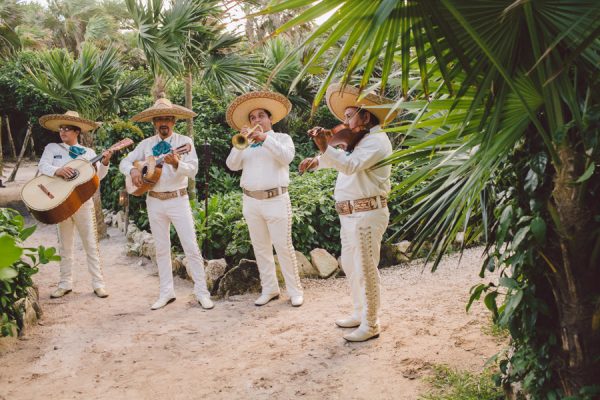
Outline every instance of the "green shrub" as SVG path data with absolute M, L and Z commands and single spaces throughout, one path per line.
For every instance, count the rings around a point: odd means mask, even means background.
M 35 231 L 36 225 L 24 228 L 24 218 L 14 209 L 0 208 L 0 252 L 1 256 L 0 261 L 0 336 L 12 336 L 15 329 L 21 331 L 23 321 L 22 310 L 15 307 L 15 303 L 27 295 L 27 289 L 33 285 L 31 276 L 38 272 L 38 266 L 53 261 L 61 260 L 54 248 L 46 248 L 42 246 L 35 248 L 22 247 L 22 243 Z

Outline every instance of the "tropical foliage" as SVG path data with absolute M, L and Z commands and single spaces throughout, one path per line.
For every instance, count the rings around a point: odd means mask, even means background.
M 31 276 L 38 272 L 38 265 L 60 260 L 54 248 L 46 248 L 42 246 L 35 248 L 23 247 L 22 243 L 35 231 L 36 226 L 25 227 L 24 218 L 15 210 L 0 207 L 0 252 L 2 256 L 0 260 L 0 336 L 12 336 L 15 332 L 19 332 L 23 325 L 23 310 L 17 305 L 17 301 L 26 297 L 28 289 L 33 285 Z
M 404 121 L 388 129 L 405 137 L 403 144 L 387 162 L 413 161 L 416 171 L 395 189 L 402 193 L 429 179 L 429 183 L 408 201 L 406 229 L 417 229 L 417 246 L 432 240 L 433 268 L 458 232 L 465 232 L 466 242 L 482 237 L 487 246 L 487 257 L 481 271 L 501 269 L 501 282 L 473 288 L 473 300 L 486 292 L 485 301 L 496 321 L 510 329 L 514 351 L 501 365 L 506 382 L 522 381 L 527 392 L 534 398 L 591 397 L 600 391 L 597 379 L 600 374 L 600 289 L 596 283 L 600 278 L 600 189 L 599 101 L 598 94 L 600 55 L 600 3 L 593 1 L 494 1 L 490 2 L 452 1 L 376 1 L 342 0 L 336 1 L 286 0 L 266 8 L 265 13 L 300 7 L 311 7 L 280 28 L 279 32 L 338 8 L 307 40 L 308 44 L 321 37 L 323 41 L 304 70 L 318 62 L 326 51 L 341 42 L 341 49 L 335 57 L 315 99 L 317 105 L 330 81 L 339 77 L 368 91 L 390 88 L 399 93 L 396 107 L 405 111 Z

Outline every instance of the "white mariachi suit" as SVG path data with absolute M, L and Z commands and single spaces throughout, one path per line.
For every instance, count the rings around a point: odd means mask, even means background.
M 274 260 L 273 246 L 277 254 L 289 297 L 302 296 L 303 292 L 298 272 L 298 265 L 291 237 L 292 221 L 292 210 L 288 191 L 270 198 L 260 199 L 251 197 L 245 193 L 243 197 L 243 214 L 248 225 L 250 236 L 259 270 L 263 295 L 271 295 L 279 293 L 279 288 Z M 254 144 L 243 150 L 232 148 L 225 164 L 233 171 L 243 170 L 240 185 L 245 192 L 257 192 L 275 189 L 274 194 L 280 193 L 289 186 L 289 165 L 296 154 L 293 142 L 289 135 L 268 130 L 266 138 L 262 145 Z
M 93 200 L 89 198 L 72 216 L 57 224 L 59 244 L 59 250 L 61 258 L 60 267 L 60 279 L 58 287 L 67 290 L 72 290 L 73 284 L 72 272 L 74 247 L 74 229 L 77 229 L 87 256 L 88 269 L 92 277 L 92 286 L 94 290 L 105 286 L 102 271 L 97 233 L 95 213 Z M 49 176 L 54 176 L 57 170 L 74 159 L 69 154 L 69 146 L 63 143 L 50 143 L 45 148 L 38 166 L 40 173 Z M 79 145 L 76 146 L 85 149 L 85 153 L 75 158 L 89 160 L 96 157 L 95 150 Z M 103 179 L 108 172 L 108 168 L 99 161 L 95 164 L 99 179 Z
M 176 197 L 164 200 L 147 196 L 146 202 L 149 221 L 156 248 L 156 259 L 158 266 L 160 286 L 160 299 L 175 298 L 171 256 L 170 226 L 173 222 L 188 262 L 194 284 L 194 293 L 198 298 L 210 295 L 207 288 L 203 259 L 197 242 L 195 228 L 188 195 L 179 196 L 179 192 Z M 181 155 L 177 169 L 168 164 L 163 163 L 161 177 L 151 191 L 160 193 L 171 192 L 177 192 L 188 187 L 188 178 L 194 178 L 198 170 L 198 158 L 191 138 L 173 132 L 170 137 L 166 139 L 173 149 L 188 143 L 192 144 L 192 151 L 186 154 Z M 153 155 L 152 148 L 162 140 L 156 135 L 144 140 L 121 161 L 119 168 L 123 174 L 129 175 L 135 161 L 141 161 Z
M 389 221 L 389 209 L 381 206 L 381 201 L 386 198 L 390 190 L 391 165 L 371 170 L 372 166 L 392 154 L 392 145 L 386 133 L 380 131 L 380 126 L 375 126 L 363 138 L 350 154 L 329 146 L 319 158 L 318 169 L 333 168 L 339 171 L 334 192 L 336 202 L 350 201 L 374 197 L 379 207 L 369 211 L 355 212 L 345 215 L 340 215 L 342 252 L 341 253 L 341 264 L 350 284 L 352 301 L 354 308 L 352 318 L 361 321 L 360 329 L 379 327 L 380 293 L 380 280 L 378 268 L 381 242 Z

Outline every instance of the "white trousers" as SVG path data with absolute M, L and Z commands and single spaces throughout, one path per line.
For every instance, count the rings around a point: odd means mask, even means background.
M 380 278 L 378 268 L 380 257 L 381 242 L 389 221 L 389 211 L 386 207 L 370 211 L 356 213 L 348 215 L 340 215 L 341 229 L 341 242 L 342 246 L 341 259 L 342 267 L 349 281 L 353 308 L 353 317 L 361 321 L 361 327 L 365 328 L 378 326 L 379 322 L 380 300 Z
M 103 278 L 100 258 L 93 199 L 89 199 L 69 218 L 57 224 L 59 244 L 59 249 L 61 258 L 60 267 L 60 279 L 58 287 L 67 290 L 72 290 L 73 286 L 73 277 L 72 270 L 73 266 L 74 240 L 74 230 L 77 229 L 85 251 L 88 269 L 92 277 L 92 286 L 94 290 L 105 286 Z
M 285 282 L 287 292 L 289 296 L 301 296 L 303 292 L 298 271 L 298 265 L 291 237 L 292 221 L 292 209 L 289 194 L 285 193 L 274 198 L 261 200 L 255 199 L 243 194 L 243 214 L 248 225 L 251 240 L 259 271 L 262 289 L 262 294 L 268 295 L 280 292 L 279 288 L 274 260 L 273 249 L 274 246 Z
M 188 266 L 194 282 L 194 292 L 197 297 L 210 296 L 207 286 L 203 260 L 197 241 L 193 218 L 188 196 L 179 197 L 166 200 L 162 200 L 148 196 L 146 201 L 150 226 L 155 243 L 159 277 L 160 298 L 175 297 L 172 269 L 171 254 L 170 227 L 172 222 L 175 228 L 188 261 Z

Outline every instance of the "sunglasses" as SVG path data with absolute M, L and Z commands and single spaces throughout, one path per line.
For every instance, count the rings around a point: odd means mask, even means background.
M 59 129 L 59 131 L 75 131 L 77 128 L 73 126 L 60 126 Z

